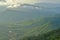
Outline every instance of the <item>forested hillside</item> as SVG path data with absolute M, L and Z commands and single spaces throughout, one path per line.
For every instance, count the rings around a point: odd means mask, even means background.
M 52 31 L 41 35 L 39 34 L 36 36 L 25 37 L 19 40 L 60 40 L 60 29 L 56 29 L 58 30 L 54 30 Z

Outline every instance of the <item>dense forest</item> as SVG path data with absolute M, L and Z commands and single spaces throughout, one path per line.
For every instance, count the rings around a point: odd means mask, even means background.
M 39 34 L 36 36 L 25 37 L 19 40 L 60 40 L 60 29 L 56 29 L 58 30 L 54 30 L 44 34 Z

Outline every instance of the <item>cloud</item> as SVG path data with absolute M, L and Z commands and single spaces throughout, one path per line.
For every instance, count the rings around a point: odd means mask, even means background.
M 4 2 L 0 2 L 0 6 L 5 5 L 7 4 Z
M 37 0 L 1 0 L 0 2 L 0 6 L 8 5 L 8 8 L 11 7 L 13 8 L 14 7 L 20 6 L 20 4 L 26 4 L 24 3 L 28 4 L 32 4 L 37 2 Z
M 0 0 L 2 1 L 12 3 L 16 2 L 25 3 L 34 3 L 38 1 L 39 0 Z
M 49 2 L 56 3 L 60 3 L 60 0 L 19 0 L 17 1 L 21 1 L 22 4 L 22 2 L 25 3 L 29 3 L 40 2 Z M 5 0 L 0 0 L 1 1 L 7 1 Z M 13 0 L 15 1 L 17 0 Z M 8 0 L 8 1 L 9 1 L 10 0 Z
M 14 7 L 20 6 L 20 4 L 26 4 L 24 3 L 28 4 L 32 4 L 40 2 L 45 2 L 50 3 L 48 2 L 53 3 L 60 3 L 60 0 L 0 0 L 0 6 L 5 6 L 6 4 L 8 8 L 11 7 L 13 8 Z

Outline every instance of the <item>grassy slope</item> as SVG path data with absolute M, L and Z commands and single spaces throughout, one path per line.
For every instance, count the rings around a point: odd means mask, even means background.
M 30 31 L 28 30 L 28 32 L 25 35 L 30 35 L 32 34 L 35 35 L 34 37 L 31 38 L 29 37 L 30 39 L 29 40 L 31 39 L 31 40 L 54 40 L 53 37 L 55 37 L 57 33 L 57 36 L 59 37 L 58 35 L 59 35 L 59 33 L 60 31 L 55 29 L 57 29 L 60 28 L 60 25 L 59 24 L 60 24 L 60 17 L 59 16 L 56 16 L 56 17 L 48 17 L 48 18 L 44 19 L 44 21 L 43 21 L 44 23 L 41 26 L 37 26 L 35 28 L 30 29 Z M 41 33 L 47 33 L 47 34 L 44 34 L 42 35 L 42 39 L 40 39 L 41 36 L 39 37 L 38 36 L 36 37 L 36 35 L 41 34 Z M 45 36 L 46 35 L 46 37 L 47 39 L 44 39 Z M 59 38 L 58 39 L 55 39 L 55 40 L 59 40 Z M 53 31 L 52 30 L 55 30 L 56 32 Z M 24 40 L 28 40 L 28 39 L 24 39 Z M 37 39 L 34 38 L 36 37 Z M 50 32 L 51 30 L 52 32 Z M 49 32 L 48 34 L 47 32 Z M 54 33 L 52 34 L 52 33 Z M 50 38 L 50 37 L 52 37 Z M 45 22 L 44 21 L 45 21 Z M 56 33 L 56 34 L 55 33 Z M 54 34 L 54 35 L 53 34 Z M 53 35 L 53 36 L 52 36 Z M 50 39 L 49 38 L 50 38 Z M 52 38 L 52 39 L 51 38 Z
M 19 40 L 60 40 L 60 29 L 56 29 L 58 30 L 54 30 L 45 34 L 40 35 L 39 33 L 37 36 L 25 37 L 22 39 Z
M 10 37 L 8 37 L 9 33 L 8 32 L 10 30 L 13 31 L 13 33 L 16 33 L 17 37 L 26 36 L 30 35 L 31 36 L 31 35 L 38 35 L 40 33 L 40 34 L 45 33 L 57 28 L 59 28 L 60 26 L 59 25 L 60 24 L 60 20 L 59 17 L 56 18 L 56 17 L 40 18 L 40 19 L 36 19 L 36 20 L 29 20 L 29 21 L 20 22 L 20 23 L 12 23 L 12 24 L 6 24 L 4 25 L 5 27 L 4 29 L 6 29 L 6 31 L 2 34 L 4 36 L 1 36 L 2 37 L 2 39 L 5 39 L 5 36 L 6 36 L 6 39 Z M 54 21 L 54 20 L 56 20 Z M 55 25 L 55 24 L 57 24 Z M 59 21 L 58 20 L 59 20 Z M 57 21 L 58 21 L 58 22 Z M 56 22 L 57 22 L 57 23 Z M 7 29 L 6 28 L 7 28 Z M 3 34 L 4 34 L 4 35 Z

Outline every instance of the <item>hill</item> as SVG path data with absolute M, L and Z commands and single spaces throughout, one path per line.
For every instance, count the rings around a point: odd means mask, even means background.
M 48 5 L 46 5 L 47 7 L 43 6 L 43 8 L 40 8 L 42 7 L 36 4 L 32 5 L 28 4 L 25 4 L 23 5 L 20 7 L 13 9 L 2 7 L 1 7 L 0 11 L 1 9 L 0 14 L 0 40 L 8 40 L 14 38 L 18 40 L 18 39 L 22 37 L 27 36 L 35 35 L 36 33 L 36 35 L 40 33 L 40 34 L 49 32 L 49 31 L 53 30 L 60 28 L 60 24 L 59 26 L 60 22 L 60 10 L 59 12 L 60 8 L 58 4 L 58 7 L 54 7 L 57 5 L 53 4 L 53 7 L 46 8 L 48 7 Z M 43 4 L 39 4 L 41 5 L 45 4 L 44 2 Z M 49 3 L 49 5 L 50 5 L 50 4 Z M 2 9 L 3 8 L 5 9 Z M 1 13 L 1 11 L 2 11 L 2 12 Z M 58 15 L 57 16 L 57 14 L 58 14 Z M 48 31 L 47 31 L 47 30 L 48 30 Z
M 39 35 L 41 34 L 39 34 L 36 36 L 25 37 L 22 39 L 20 40 L 60 40 L 60 29 L 56 29 L 58 30 L 54 30 L 44 34 Z

